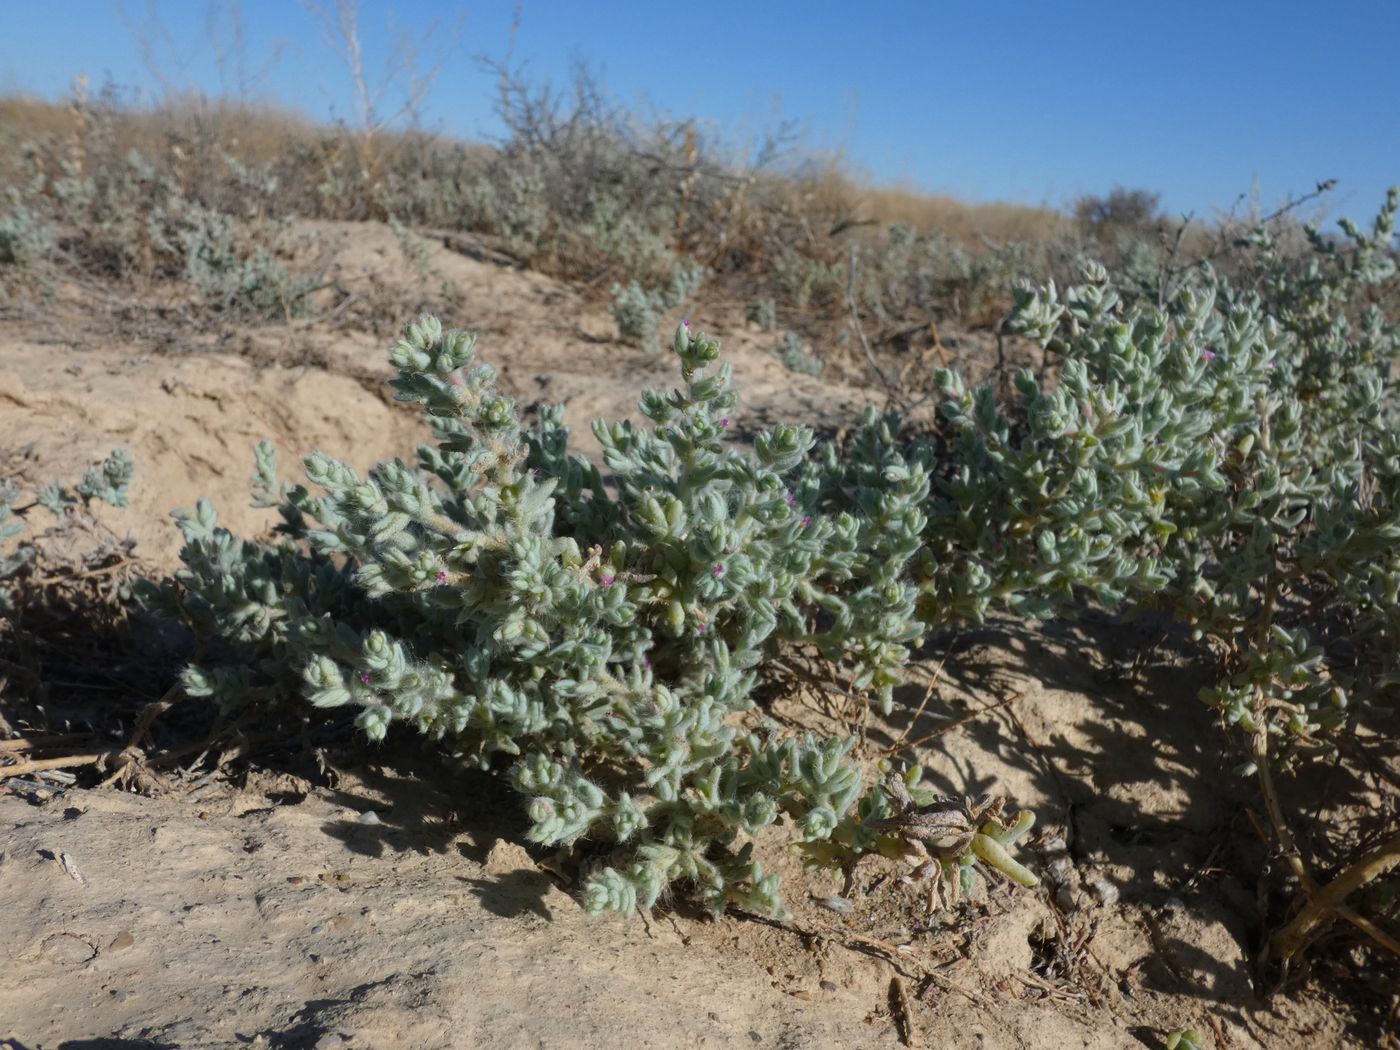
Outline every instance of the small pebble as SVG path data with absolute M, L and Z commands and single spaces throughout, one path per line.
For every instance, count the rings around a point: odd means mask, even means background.
M 70 878 L 83 885 L 87 880 L 79 868 L 75 860 L 65 852 L 59 855 L 61 865 Z
M 841 914 L 850 914 L 854 909 L 854 903 L 845 897 L 835 896 L 823 898 L 813 896 L 813 901 L 823 907 Z
M 1106 907 L 1117 903 L 1120 897 L 1120 892 L 1117 886 L 1101 876 L 1090 881 L 1090 889 L 1101 905 Z
M 134 936 L 128 931 L 123 930 L 116 935 L 112 942 L 108 946 L 107 951 L 112 952 L 124 950 L 133 946 L 135 942 Z
M 827 980 L 820 981 L 820 989 L 826 992 L 834 992 L 837 990 L 837 986 L 834 982 Z
M 366 825 L 378 825 L 382 822 L 375 811 L 365 811 L 359 815 L 357 819 L 359 824 Z

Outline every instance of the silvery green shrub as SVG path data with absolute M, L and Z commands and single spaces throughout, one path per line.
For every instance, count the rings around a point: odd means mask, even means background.
M 1266 236 L 1233 282 L 1203 266 L 1160 307 L 1094 264 L 1069 288 L 1021 286 L 1007 326 L 1059 361 L 1053 387 L 1022 371 L 1007 402 L 947 371 L 939 375 L 941 425 L 928 432 L 872 408 L 840 445 L 815 446 L 806 427 L 774 427 L 743 452 L 724 441 L 738 403 L 714 342 L 680 327 L 673 342 L 683 382 L 675 392 L 643 394 L 645 425 L 595 423 L 610 478 L 568 448 L 562 409 L 548 408 L 529 429 L 472 356 L 472 339 L 425 318 L 393 350 L 399 398 L 424 404 L 437 442 L 361 476 L 320 452 L 305 461 L 315 492 L 280 482 L 271 448 L 258 449 L 257 504 L 280 509 L 283 539 L 267 545 L 219 530 L 209 504 L 179 515 L 187 542 L 178 590 L 146 587 L 143 595 L 242 647 L 242 662 L 187 670 L 186 689 L 230 707 L 299 692 L 316 706 L 354 706 L 371 737 L 404 720 L 479 764 L 507 754 L 539 843 L 590 843 L 604 852 L 583 893 L 591 910 L 649 906 L 675 880 L 690 883 L 708 903 L 780 912 L 776 880 L 759 869 L 747 839 L 784 815 L 796 821 L 812 862 L 838 865 L 893 846 L 868 826 L 889 811 L 880 791 L 862 791 L 846 740 L 782 739 L 752 704 L 753 683 L 778 644 L 806 643 L 829 657 L 886 711 L 911 650 L 929 633 L 1004 609 L 1037 618 L 1072 613 L 1086 602 L 1170 609 L 1219 655 L 1221 678 L 1203 697 L 1251 734 L 1257 756 L 1316 752 L 1357 715 L 1356 700 L 1384 699 L 1400 680 L 1400 454 L 1390 382 L 1400 338 L 1369 297 L 1394 277 L 1395 193 L 1369 232 L 1344 225 L 1345 242 L 1316 236 L 1308 265 L 1274 255 Z
M 15 510 L 21 497 L 19 488 L 9 478 L 0 483 L 0 544 L 6 544 L 25 531 L 25 525 Z M 7 583 L 18 571 L 32 559 L 34 551 L 32 546 L 18 543 L 8 549 L 0 552 L 0 608 L 10 608 L 10 592 Z
M 613 300 L 609 305 L 609 313 L 617 325 L 619 338 L 622 342 L 639 347 L 650 347 L 655 343 L 660 311 L 665 307 L 657 294 L 649 292 L 635 281 L 629 281 L 627 285 L 614 284 L 610 291 Z
M 590 197 L 584 218 L 574 234 L 605 261 L 612 262 L 622 274 L 645 283 L 675 272 L 680 263 L 665 234 L 670 216 L 660 207 L 650 216 L 640 214 L 635 202 L 615 193 L 595 192 Z
M 539 252 L 551 225 L 551 217 L 545 196 L 545 184 L 535 168 L 522 164 L 498 164 L 468 179 L 461 192 L 461 212 L 455 219 L 461 225 L 500 237 L 509 251 L 524 260 L 533 259 Z
M 56 241 L 53 230 L 44 218 L 23 204 L 17 204 L 0 216 L 0 294 L 6 286 L 27 286 L 42 285 L 44 278 L 44 267 Z
M 799 308 L 805 308 L 812 304 L 834 300 L 846 280 L 846 265 L 840 261 L 810 257 L 788 244 L 778 244 L 767 262 L 776 296 L 783 301 Z
M 1046 268 L 1050 247 L 1014 240 L 999 244 L 988 242 L 975 252 L 944 232 L 924 233 L 900 223 L 886 227 L 871 251 L 859 253 L 855 294 L 865 314 L 884 323 L 903 325 L 949 314 L 972 322 L 995 321 L 1011 301 L 1014 279 Z
M 184 211 L 176 228 L 184 266 L 184 278 L 199 292 L 205 303 L 218 310 L 254 316 L 291 316 L 303 313 L 312 282 L 293 276 L 263 244 L 249 241 L 230 215 L 193 205 Z
M 810 348 L 797 333 L 789 330 L 784 333 L 783 341 L 774 353 L 788 370 L 813 377 L 820 376 L 826 363 L 813 353 Z
M 1356 717 L 1351 702 L 1384 694 L 1400 679 L 1397 653 L 1400 513 L 1393 367 L 1400 354 L 1400 335 L 1369 298 L 1395 275 L 1394 222 L 1400 197 L 1393 191 L 1369 232 L 1344 223 L 1344 242 L 1314 235 L 1315 257 L 1304 266 L 1275 255 L 1265 234 L 1242 281 L 1231 284 L 1205 266 L 1160 309 L 1093 264 L 1070 289 L 1022 287 L 1006 330 L 1036 341 L 1060 362 L 1060 377 L 1053 389 L 1022 371 L 1006 404 L 988 387 L 970 391 L 953 371 L 940 373 L 942 425 L 933 433 L 914 433 L 896 415 L 869 413 L 841 450 L 825 449 L 818 508 L 869 520 L 878 495 L 915 471 L 931 480 L 917 552 L 910 561 L 917 619 L 928 630 L 980 619 L 993 607 L 1041 618 L 1071 611 L 1088 599 L 1110 607 L 1139 604 L 1168 608 L 1221 656 L 1222 682 L 1204 694 L 1230 722 L 1279 740 L 1273 752 L 1325 749 L 1328 731 Z
M 862 779 L 846 758 L 852 740 L 785 738 L 752 702 L 757 673 L 782 642 L 811 644 L 848 667 L 857 685 L 887 698 L 918 625 L 911 621 L 913 587 L 901 582 L 927 481 L 914 474 L 879 497 L 888 514 L 876 521 L 814 513 L 818 479 L 803 465 L 814 440 L 810 428 L 784 425 L 761 432 L 747 451 L 728 440 L 738 401 L 717 343 L 680 325 L 672 342 L 682 382 L 673 392 L 646 391 L 639 406 L 649 425 L 595 422 L 610 479 L 569 447 L 562 408 L 548 408 L 527 428 L 486 367 L 474 364 L 473 338 L 426 318 L 410 327 L 391 353 L 398 399 L 423 404 L 435 442 L 362 475 L 322 452 L 304 460 L 310 488 L 281 482 L 271 446 L 258 447 L 255 503 L 281 512 L 281 538 L 269 544 L 240 539 L 220 527 L 208 502 L 176 515 L 187 542 L 177 582 L 140 588 L 144 600 L 187 617 L 197 631 L 236 643 L 241 660 L 187 669 L 184 688 L 228 708 L 299 693 L 315 707 L 357 707 L 359 725 L 376 740 L 396 721 L 411 724 L 471 763 L 511 759 L 511 780 L 528 801 L 532 841 L 606 848 L 582 892 L 590 911 L 650 906 L 671 883 L 682 879 L 716 909 L 731 901 L 768 914 L 781 912 L 776 876 L 763 874 L 747 839 L 786 815 L 811 841 L 826 837 L 858 802 Z M 863 810 L 884 813 L 878 792 Z
M 776 301 L 770 296 L 758 299 L 748 305 L 746 309 L 746 319 L 750 322 L 756 324 L 764 331 L 770 331 L 777 327 L 778 322 Z
M 609 312 L 618 326 L 619 338 L 630 345 L 650 349 L 656 346 L 656 336 L 661 315 L 691 299 L 705 281 L 705 269 L 697 264 L 676 264 L 666 288 L 650 291 L 634 280 L 623 286 L 615 283 L 611 288 L 612 302 L 609 306 Z

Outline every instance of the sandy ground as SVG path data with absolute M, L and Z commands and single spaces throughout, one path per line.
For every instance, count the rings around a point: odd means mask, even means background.
M 1358 1046 L 1342 1017 L 1312 995 L 1260 997 L 1249 963 L 1260 932 L 1254 887 L 1233 875 L 1261 857 L 1225 771 L 1233 762 L 1209 712 L 1194 700 L 1199 675 L 1167 646 L 1128 671 L 1148 632 L 1096 623 L 1035 629 L 1006 621 L 938 643 L 920 661 L 893 720 L 870 725 L 866 760 L 902 734 L 943 657 L 950 657 L 911 739 L 959 723 L 915 750 L 932 784 L 951 793 L 996 789 L 1040 814 L 1026 859 L 1044 880 L 1039 892 L 993 887 L 978 900 L 929 921 L 919 891 L 883 860 L 862 865 L 848 913 L 821 904 L 842 889 L 836 876 L 804 873 L 780 834 L 763 844 L 765 870 L 783 870 L 791 924 L 699 915 L 684 906 L 646 918 L 589 919 L 570 895 L 569 871 L 524 845 L 521 806 L 496 779 L 455 769 L 410 739 L 342 747 L 319 769 L 274 755 L 211 777 L 212 757 L 157 797 L 82 788 L 0 791 L 0 900 L 8 951 L 0 976 L 0 1045 L 19 1047 L 884 1047 L 1160 1047 L 1167 1031 L 1193 1025 L 1217 1048 Z M 71 475 L 120 444 L 139 465 L 128 510 L 105 515 L 153 569 L 170 568 L 180 544 L 167 512 L 208 495 L 235 531 L 259 531 L 269 517 L 247 506 L 253 443 L 268 437 L 284 452 L 284 472 L 315 447 L 362 466 L 409 451 L 424 434 L 412 411 L 388 399 L 386 353 L 393 323 L 375 331 L 347 320 L 149 335 L 109 303 L 87 312 L 69 296 L 66 315 L 14 309 L 0 317 L 0 441 L 31 482 Z M 479 351 L 521 403 L 566 400 L 584 452 L 594 449 L 587 420 L 634 414 L 639 386 L 671 384 L 668 359 L 615 344 L 607 313 L 548 279 L 436 250 L 431 277 L 413 271 L 385 228 L 344 224 L 319 227 L 336 282 L 363 301 L 413 302 L 417 289 L 446 281 L 454 291 L 450 324 L 480 331 Z M 783 418 L 839 429 L 877 391 L 790 374 L 767 352 L 779 339 L 730 321 L 734 308 L 701 303 L 697 318 L 724 341 L 745 398 L 735 417 L 739 435 Z M 796 690 L 775 706 L 792 724 L 841 733 L 830 698 Z

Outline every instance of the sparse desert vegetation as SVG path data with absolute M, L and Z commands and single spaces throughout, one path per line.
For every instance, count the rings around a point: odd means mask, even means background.
M 99 1038 L 130 1046 L 897 1045 L 1298 1047 L 1394 1045 L 1400 972 L 1395 697 L 1400 675 L 1397 192 L 1363 224 L 1311 225 L 1329 180 L 1272 209 L 1240 208 L 1208 220 L 1168 216 L 1151 190 L 1119 187 L 1060 208 L 973 203 L 870 184 L 781 127 L 742 145 L 693 120 L 644 115 L 620 103 L 585 69 L 561 90 L 495 65 L 503 141 L 480 146 L 375 117 L 367 89 L 356 121 L 330 126 L 273 106 L 171 93 L 152 106 L 79 82 L 65 102 L 0 98 L 0 795 L 8 824 L 0 855 L 20 987 L 0 988 L 0 1037 L 31 1048 Z

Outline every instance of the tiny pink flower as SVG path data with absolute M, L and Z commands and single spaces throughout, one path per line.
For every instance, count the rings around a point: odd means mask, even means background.
M 683 319 L 681 323 L 683 327 L 689 327 L 690 323 L 689 319 Z
M 719 577 L 723 575 L 725 571 L 723 564 L 717 564 L 713 570 L 713 574 L 715 577 Z
M 801 527 L 805 529 L 810 526 L 811 522 L 810 516 L 806 516 L 804 515 L 800 523 Z
M 1267 366 L 1268 368 L 1272 369 L 1276 367 L 1276 358 L 1272 358 L 1268 361 Z
M 697 627 L 697 633 L 704 634 L 707 630 L 707 624 L 703 623 L 699 623 Z
M 540 472 L 539 468 L 531 468 L 530 472 L 531 476 L 539 476 Z
M 447 575 L 445 571 L 439 571 L 437 575 L 437 582 L 440 584 L 447 584 Z
M 606 575 L 599 578 L 603 587 L 610 587 L 615 581 L 615 577 Z
M 370 675 L 366 672 L 361 672 L 359 676 L 361 682 L 365 684 L 369 684 L 370 680 Z
M 644 668 L 649 669 L 651 668 L 651 663 L 649 659 L 644 658 L 642 664 Z
M 1200 355 L 1208 361 L 1212 361 L 1216 359 L 1217 355 L 1212 351 L 1208 349 L 1203 349 Z
M 728 418 L 723 418 L 720 422 L 721 429 L 729 427 L 730 421 Z
M 785 500 L 788 506 L 792 507 L 796 505 L 796 499 L 790 491 L 785 493 Z

